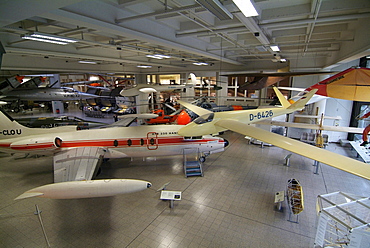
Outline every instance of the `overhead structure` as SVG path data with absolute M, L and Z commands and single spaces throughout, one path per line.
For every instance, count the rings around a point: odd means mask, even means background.
M 343 1 L 324 1 L 300 0 L 293 3 L 289 0 L 269 1 L 252 1 L 257 13 L 250 17 L 238 3 L 244 3 L 248 1 L 201 0 L 163 1 L 142 0 L 138 1 L 114 1 L 98 0 L 92 1 L 70 0 L 66 1 L 56 0 L 52 1 L 42 0 L 37 1 L 20 0 L 16 1 L 2 1 L 0 20 L 0 40 L 6 53 L 3 55 L 2 70 L 4 76 L 11 76 L 21 71 L 25 74 L 29 72 L 47 72 L 56 73 L 98 71 L 102 73 L 144 73 L 172 73 L 198 71 L 230 72 L 245 71 L 276 71 L 287 66 L 293 71 L 319 71 L 333 65 L 360 58 L 369 55 L 369 45 L 367 21 L 370 16 L 370 4 L 369 0 Z

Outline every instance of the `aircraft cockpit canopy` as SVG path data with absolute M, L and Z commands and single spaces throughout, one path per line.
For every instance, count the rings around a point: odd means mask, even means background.
M 72 93 L 78 93 L 78 91 L 72 88 L 67 87 L 63 87 L 61 88 L 65 91 L 63 92 L 69 93 L 67 92 Z
M 203 124 L 209 122 L 211 122 L 214 118 L 214 113 L 208 113 L 210 114 L 206 114 L 199 117 L 194 120 L 194 123 L 199 124 Z

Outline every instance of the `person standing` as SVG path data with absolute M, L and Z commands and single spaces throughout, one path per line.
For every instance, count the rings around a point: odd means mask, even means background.
M 364 146 L 368 144 L 369 143 L 368 140 L 368 134 L 370 131 L 370 123 L 364 130 L 362 136 L 363 141 L 361 145 L 360 143 L 360 146 Z M 361 120 L 362 120 L 370 116 L 370 111 L 364 115 L 363 116 L 358 119 Z

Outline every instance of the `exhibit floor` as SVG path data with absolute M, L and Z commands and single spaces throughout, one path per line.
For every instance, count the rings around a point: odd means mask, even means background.
M 314 173 L 313 160 L 294 154 L 290 157 L 290 168 L 284 165 L 284 158 L 289 152 L 276 147 L 262 147 L 250 144 L 242 135 L 227 131 L 223 136 L 231 143 L 224 152 L 211 155 L 204 164 L 204 177 L 193 177 L 185 178 L 182 163 L 182 156 L 123 159 L 111 159 L 102 165 L 102 172 L 98 178 L 130 178 L 150 181 L 153 185 L 151 189 L 132 194 L 90 199 L 58 200 L 37 198 L 14 201 L 15 197 L 32 188 L 53 182 L 52 157 L 24 158 L 15 158 L 0 153 L 0 189 L 1 193 L 0 212 L 0 247 L 48 247 L 37 215 L 35 215 L 36 205 L 42 211 L 41 215 L 45 232 L 51 247 L 296 247 L 313 247 L 317 224 L 316 201 L 318 195 L 339 191 L 364 196 L 370 196 L 370 181 L 322 164 L 318 175 Z M 276 192 L 285 190 L 289 178 L 297 178 L 303 187 L 305 203 L 305 209 L 299 216 L 299 224 L 287 221 L 289 217 L 288 205 L 284 200 L 282 210 L 278 211 L 274 204 L 274 197 Z M 169 208 L 169 202 L 160 200 L 160 192 L 155 191 L 169 181 L 168 190 L 182 191 L 182 201 L 175 201 L 173 209 Z M 355 158 L 355 152 L 348 148 L 344 148 L 336 144 L 330 144 L 327 149 Z

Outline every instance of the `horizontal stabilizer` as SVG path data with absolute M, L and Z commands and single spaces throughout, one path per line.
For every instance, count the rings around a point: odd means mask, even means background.
M 317 89 L 313 89 L 315 90 L 312 90 L 303 96 L 296 102 L 291 105 L 290 106 L 288 109 L 294 109 L 298 110 L 303 109 L 308 102 L 313 96 L 317 91 Z

